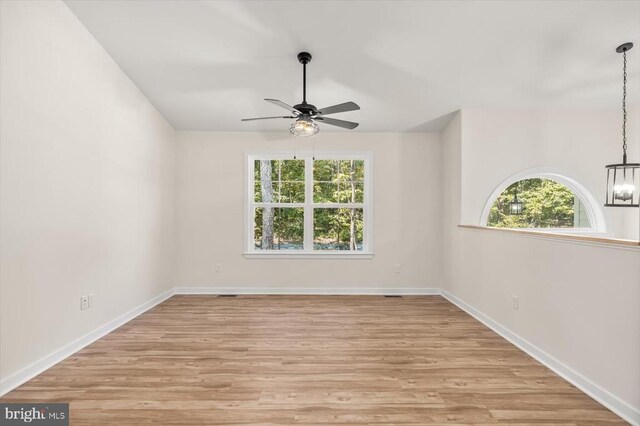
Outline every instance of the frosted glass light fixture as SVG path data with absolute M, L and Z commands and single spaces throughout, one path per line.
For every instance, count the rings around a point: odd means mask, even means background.
M 627 119 L 626 104 L 626 87 L 627 79 L 626 64 L 627 66 L 626 53 L 633 47 L 633 43 L 628 42 L 617 47 L 616 51 L 623 54 L 623 97 L 622 101 L 623 117 L 622 131 L 623 153 L 622 163 L 612 164 L 605 166 L 607 171 L 607 184 L 605 206 L 610 207 L 640 207 L 640 163 L 628 163 L 627 158 L 626 123 Z
M 319 132 L 319 128 L 312 118 L 306 115 L 303 115 L 291 124 L 290 129 L 290 133 L 296 136 L 302 136 L 306 137 L 313 136 Z

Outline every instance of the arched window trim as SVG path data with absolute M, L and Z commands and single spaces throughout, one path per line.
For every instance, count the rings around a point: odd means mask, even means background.
M 480 222 L 482 226 L 488 226 L 488 219 L 491 208 L 500 194 L 511 185 L 517 182 L 525 179 L 540 178 L 553 180 L 562 184 L 568 188 L 580 199 L 586 210 L 591 227 L 589 228 L 525 228 L 529 230 L 544 232 L 569 233 L 606 233 L 606 224 L 604 213 L 596 199 L 592 196 L 590 192 L 575 180 L 567 176 L 556 171 L 545 168 L 535 168 L 521 171 L 509 177 L 500 183 L 494 190 L 488 199 L 483 210 Z

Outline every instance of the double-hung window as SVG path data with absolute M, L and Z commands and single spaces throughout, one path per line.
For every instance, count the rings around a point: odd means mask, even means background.
M 269 254 L 274 255 L 371 255 L 372 214 L 371 209 L 371 153 L 339 153 L 323 154 L 299 153 L 294 160 L 290 154 L 266 153 L 247 153 L 247 198 L 246 225 L 247 235 L 245 252 L 249 255 Z

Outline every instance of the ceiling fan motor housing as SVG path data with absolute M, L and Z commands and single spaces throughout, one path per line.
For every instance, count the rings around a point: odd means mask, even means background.
M 312 56 L 310 53 L 306 52 L 299 52 L 297 56 L 298 59 L 301 64 L 305 65 L 311 61 L 312 57 Z
M 303 102 L 303 103 L 295 105 L 294 104 L 294 108 L 302 113 L 307 115 L 314 116 L 318 114 L 318 110 L 317 109 L 314 105 Z

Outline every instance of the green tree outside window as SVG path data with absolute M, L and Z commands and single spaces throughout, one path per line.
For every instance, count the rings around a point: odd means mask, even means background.
M 540 178 L 531 178 L 522 180 L 511 185 L 500 194 L 491 208 L 487 223 L 489 227 L 508 228 L 566 228 L 589 227 L 590 225 L 584 213 L 585 209 L 579 198 L 568 188 L 560 183 L 553 180 Z M 519 215 L 510 214 L 509 204 L 514 198 L 515 193 L 524 204 L 523 212 Z

